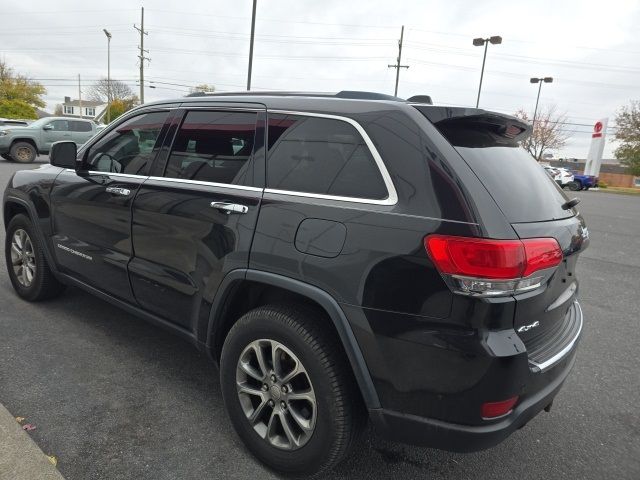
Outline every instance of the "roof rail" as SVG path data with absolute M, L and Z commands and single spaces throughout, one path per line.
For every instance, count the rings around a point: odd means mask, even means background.
M 376 92 L 358 91 L 351 91 L 345 90 L 336 93 L 316 92 L 275 91 L 252 91 L 230 92 L 194 92 L 185 96 L 190 97 L 217 96 L 294 96 L 317 97 L 328 97 L 350 99 L 379 100 L 406 102 L 402 98 L 391 95 L 384 94 Z M 430 96 L 418 96 L 412 97 L 407 101 L 432 104 Z

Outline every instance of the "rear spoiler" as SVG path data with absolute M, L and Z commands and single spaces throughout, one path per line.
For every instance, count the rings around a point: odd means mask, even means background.
M 419 111 L 455 146 L 474 147 L 501 146 L 515 146 L 531 134 L 532 129 L 529 124 L 513 116 L 473 108 L 412 105 Z

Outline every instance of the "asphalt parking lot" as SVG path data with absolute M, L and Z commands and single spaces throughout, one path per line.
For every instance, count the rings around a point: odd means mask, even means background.
M 0 401 L 13 415 L 25 417 L 38 428 L 29 433 L 45 453 L 58 456 L 58 468 L 68 480 L 105 479 L 129 479 L 276 478 L 250 457 L 234 434 L 225 414 L 215 371 L 206 358 L 184 342 L 76 289 L 70 289 L 60 299 L 32 305 L 19 299 L 12 290 L 2 256 L 0 268 Z M 548 415 L 544 412 L 502 444 L 487 451 L 471 454 L 455 454 L 385 442 L 369 430 L 352 458 L 333 472 L 330 478 L 546 479 L 640 479 L 640 303 L 640 196 L 617 195 L 601 192 L 576 192 L 591 235 L 591 246 L 581 257 L 578 272 L 581 283 L 581 301 L 587 322 L 576 366 Z M 0 192 L 13 171 L 25 167 L 0 160 Z M 4 246 L 3 228 L 0 237 Z

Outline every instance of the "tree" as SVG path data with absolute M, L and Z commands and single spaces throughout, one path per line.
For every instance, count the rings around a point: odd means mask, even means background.
M 554 105 L 545 110 L 539 111 L 536 117 L 532 133 L 521 145 L 538 161 L 542 159 L 545 153 L 562 148 L 570 136 L 565 129 L 567 119 L 566 115 L 557 113 Z M 515 113 L 516 117 L 526 122 L 531 122 L 530 118 L 523 108 Z
M 640 101 L 631 101 L 629 105 L 621 108 L 618 112 L 615 118 L 617 129 L 615 136 L 615 140 L 621 143 L 616 149 L 614 153 L 617 159 L 619 159 L 621 164 L 627 167 L 627 171 L 632 175 L 636 176 L 640 176 Z
M 136 96 L 132 96 L 131 98 L 127 99 L 117 99 L 112 101 L 110 107 L 110 121 L 114 121 L 118 117 L 126 112 L 130 110 L 136 105 L 138 100 Z
M 199 84 L 194 87 L 190 88 L 190 93 L 202 92 L 207 93 L 211 93 L 215 92 L 215 88 L 213 85 L 203 84 Z
M 42 97 L 46 92 L 46 89 L 42 85 L 14 72 L 4 61 L 0 60 L 0 117 L 14 118 L 33 119 L 37 118 L 36 108 L 44 108 L 46 104 Z
M 132 98 L 134 94 L 130 87 L 123 82 L 117 80 L 111 79 L 110 82 L 105 78 L 102 78 L 91 86 L 88 91 L 88 96 L 89 100 L 107 103 L 109 88 L 110 83 L 111 94 L 110 97 L 112 101 L 117 100 L 122 100 Z
M 62 116 L 63 114 L 63 108 L 62 104 L 56 104 L 54 111 L 54 115 L 57 116 Z

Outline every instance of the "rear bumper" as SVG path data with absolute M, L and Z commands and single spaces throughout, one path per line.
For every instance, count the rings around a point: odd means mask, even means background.
M 370 410 L 370 418 L 377 431 L 386 438 L 399 442 L 457 452 L 471 452 L 485 449 L 497 445 L 552 403 L 575 363 L 576 346 L 574 343 L 573 349 L 563 360 L 554 366 L 552 380 L 546 381 L 551 372 L 532 374 L 538 377 L 535 382 L 543 385 L 540 389 L 521 399 L 512 412 L 498 420 L 488 421 L 486 425 L 464 425 L 382 409 Z

